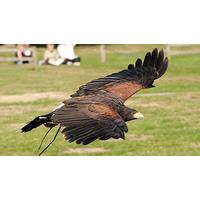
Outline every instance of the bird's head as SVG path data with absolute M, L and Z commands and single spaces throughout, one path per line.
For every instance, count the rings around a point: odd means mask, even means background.
M 134 109 L 130 109 L 129 112 L 126 113 L 125 121 L 135 120 L 136 119 L 143 119 L 144 117 L 144 115 L 136 110 Z

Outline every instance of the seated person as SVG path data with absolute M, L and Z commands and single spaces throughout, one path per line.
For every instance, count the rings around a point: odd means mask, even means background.
M 54 46 L 54 44 L 47 44 L 47 48 L 44 54 L 44 60 L 40 61 L 39 64 L 53 65 L 58 66 L 64 62 L 64 59 L 60 58 L 58 53 Z
M 80 57 L 76 56 L 74 52 L 74 46 L 76 45 L 72 44 L 60 44 L 59 46 L 58 44 L 57 50 L 61 58 L 65 59 L 64 60 L 63 64 L 67 64 L 69 65 L 73 64 L 78 66 L 80 65 L 80 61 L 81 61 Z
M 30 61 L 28 60 L 24 60 L 24 58 L 28 57 L 32 57 L 32 51 L 30 49 L 30 45 L 28 44 L 21 44 L 17 45 L 17 51 L 16 55 L 19 59 L 19 61 L 17 61 L 17 64 L 23 64 L 30 63 Z

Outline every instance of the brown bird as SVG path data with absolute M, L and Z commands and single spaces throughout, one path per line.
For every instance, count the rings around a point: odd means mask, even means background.
M 129 64 L 127 69 L 121 71 L 92 81 L 80 87 L 75 93 L 71 95 L 72 98 L 65 100 L 61 105 L 57 107 L 51 112 L 45 115 L 42 115 L 37 117 L 22 128 L 21 129 L 22 132 L 27 132 L 43 124 L 48 127 L 50 127 L 50 129 L 44 137 L 42 142 L 52 127 L 59 125 L 59 128 L 53 140 L 40 154 L 44 152 L 55 139 L 62 126 L 63 128 L 62 132 L 64 135 L 65 139 L 71 142 L 77 141 L 75 143 L 86 145 L 98 139 L 103 140 L 107 140 L 111 138 L 118 139 L 120 138 L 125 139 L 125 132 L 128 132 L 128 128 L 125 122 L 131 120 L 143 118 L 142 114 L 134 109 L 126 107 L 123 103 L 131 96 L 142 89 L 154 87 L 153 84 L 154 80 L 159 78 L 166 72 L 168 65 L 168 59 L 164 57 L 164 51 L 155 49 L 151 52 L 148 52 L 145 57 L 143 62 L 139 57 L 135 64 Z

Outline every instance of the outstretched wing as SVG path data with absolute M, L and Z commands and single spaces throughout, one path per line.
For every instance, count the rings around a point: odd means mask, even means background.
M 52 117 L 52 121 L 57 124 L 59 124 L 63 127 L 65 127 L 62 132 L 66 140 L 70 142 L 74 142 L 75 140 L 77 144 L 83 143 L 82 144 L 86 145 L 92 142 L 97 139 L 106 140 L 112 137 L 116 139 L 121 138 L 125 139 L 124 132 L 128 131 L 127 125 L 122 119 L 117 112 L 116 112 L 110 107 L 106 105 L 100 104 L 90 104 L 78 102 L 71 103 L 60 108 L 55 111 Z
M 162 49 L 159 53 L 157 49 L 153 49 L 152 53 L 148 52 L 145 57 L 143 62 L 139 57 L 134 65 L 132 64 L 128 64 L 128 69 L 120 71 L 120 72 L 109 75 L 105 77 L 94 80 L 80 87 L 78 91 L 74 94 L 70 96 L 72 97 L 83 96 L 93 94 L 98 91 L 103 90 L 107 91 L 115 95 L 120 97 L 124 102 L 131 96 L 138 91 L 144 88 L 148 88 L 153 87 L 154 80 L 159 78 L 166 72 L 168 65 L 168 59 L 164 57 L 164 53 Z

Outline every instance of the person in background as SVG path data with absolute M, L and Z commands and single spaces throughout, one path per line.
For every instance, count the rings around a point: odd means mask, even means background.
M 56 49 L 55 48 L 54 44 L 47 44 L 47 48 L 44 54 L 44 60 L 40 61 L 39 64 L 42 65 L 42 64 L 45 65 L 45 64 L 48 65 L 53 65 L 58 66 L 64 62 L 64 60 L 62 57 L 61 59 Z
M 80 61 L 81 61 L 80 57 L 75 55 L 74 48 L 75 45 L 73 44 L 60 44 L 59 46 L 58 44 L 57 50 L 59 54 L 59 55 L 63 60 L 64 58 L 64 60 L 63 64 L 72 65 L 72 64 L 78 66 L 80 65 Z
M 24 58 L 27 58 L 32 57 L 32 51 L 30 49 L 30 45 L 28 44 L 18 44 L 17 47 L 17 51 L 16 55 L 19 59 L 17 62 L 17 64 L 26 64 L 31 62 L 28 60 L 24 60 Z

